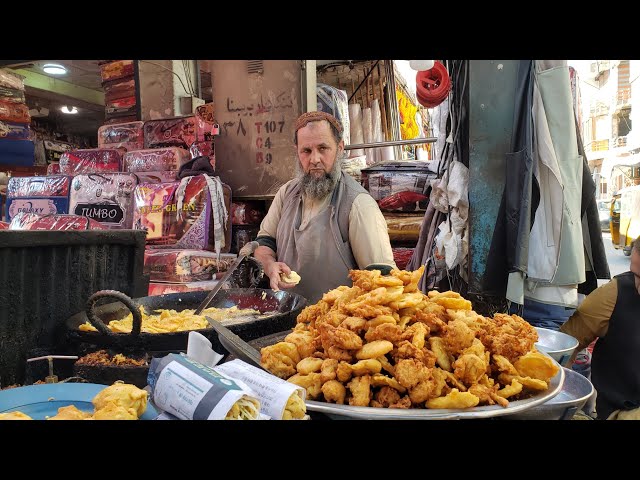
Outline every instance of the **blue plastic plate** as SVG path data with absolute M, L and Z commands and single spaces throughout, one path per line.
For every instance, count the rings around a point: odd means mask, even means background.
M 5 413 L 17 410 L 29 416 L 35 420 L 43 420 L 57 414 L 59 408 L 70 405 L 75 405 L 78 409 L 91 413 L 95 412 L 91 401 L 96 394 L 108 386 L 107 385 L 86 383 L 57 383 L 55 384 L 43 384 L 20 387 L 8 390 L 0 391 L 0 413 Z M 148 402 L 146 412 L 139 418 L 143 420 L 154 420 L 158 415 L 157 410 Z

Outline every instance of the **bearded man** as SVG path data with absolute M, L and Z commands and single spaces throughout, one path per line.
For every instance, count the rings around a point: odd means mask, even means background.
M 306 298 L 312 304 L 320 300 L 324 293 L 341 285 L 352 285 L 347 273 L 352 269 L 378 268 L 382 270 L 395 268 L 386 222 L 376 202 L 361 185 L 341 171 L 341 159 L 344 148 L 342 125 L 335 117 L 325 112 L 316 111 L 302 114 L 295 122 L 294 142 L 299 160 L 297 177 L 283 185 L 278 191 L 268 212 L 261 225 L 257 240 L 260 245 L 254 253 L 255 258 L 262 263 L 273 290 L 290 289 Z M 300 280 L 297 284 L 283 281 L 281 275 L 288 276 L 292 270 L 298 273 Z

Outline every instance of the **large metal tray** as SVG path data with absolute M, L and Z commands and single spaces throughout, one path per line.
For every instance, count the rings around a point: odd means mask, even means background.
M 388 420 L 444 420 L 467 419 L 482 419 L 509 415 L 523 412 L 531 408 L 544 403 L 556 396 L 562 389 L 565 377 L 565 371 L 553 358 L 544 352 L 540 352 L 550 357 L 559 368 L 559 372 L 552 378 L 548 389 L 523 400 L 510 401 L 506 408 L 498 405 L 475 407 L 467 409 L 402 409 L 363 407 L 340 405 L 317 401 L 307 400 L 306 404 L 309 411 L 322 413 L 334 419 Z M 249 342 L 253 346 L 258 349 L 282 340 L 291 331 L 286 331 Z

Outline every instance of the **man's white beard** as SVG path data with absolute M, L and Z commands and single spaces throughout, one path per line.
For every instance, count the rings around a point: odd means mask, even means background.
M 304 194 L 307 197 L 320 200 L 324 198 L 332 192 L 341 174 L 341 160 L 336 158 L 332 170 L 328 173 L 325 172 L 323 176 L 317 178 L 311 173 L 304 173 L 299 162 L 297 162 L 297 176 L 302 179 L 301 187 Z

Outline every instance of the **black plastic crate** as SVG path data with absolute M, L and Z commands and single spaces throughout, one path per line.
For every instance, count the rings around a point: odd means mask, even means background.
M 33 352 L 65 353 L 67 349 L 65 321 L 72 315 L 84 309 L 87 300 L 94 292 L 105 289 L 119 290 L 133 297 L 147 296 L 149 278 L 143 274 L 144 249 L 146 232 L 133 230 L 55 231 L 8 231 L 0 231 L 0 386 L 24 382 L 26 358 Z

